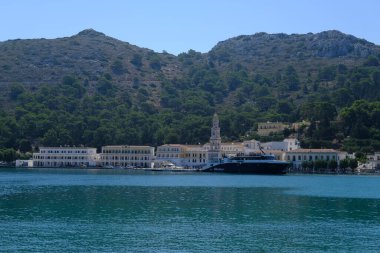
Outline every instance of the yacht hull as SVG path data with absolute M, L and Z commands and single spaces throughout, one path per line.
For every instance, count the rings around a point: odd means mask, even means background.
M 286 173 L 289 167 L 289 163 L 285 162 L 255 162 L 257 163 L 245 162 L 241 163 L 235 162 L 229 162 L 225 163 L 221 163 L 210 167 L 205 170 L 207 172 L 221 172 L 226 173 L 249 174 L 256 174 L 277 175 L 287 174 Z

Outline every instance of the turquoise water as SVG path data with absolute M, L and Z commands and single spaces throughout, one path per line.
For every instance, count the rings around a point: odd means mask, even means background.
M 380 252 L 380 176 L 326 176 L 304 175 L 269 176 L 210 174 L 196 173 L 192 174 L 135 172 L 119 170 L 75 170 L 51 169 L 29 170 L 1 169 L 0 174 L 0 252 Z

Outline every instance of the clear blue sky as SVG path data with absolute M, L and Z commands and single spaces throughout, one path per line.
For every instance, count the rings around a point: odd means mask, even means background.
M 159 52 L 163 50 L 176 54 L 192 49 L 202 52 L 207 52 L 220 41 L 243 34 L 253 34 L 258 32 L 277 33 L 298 33 L 317 32 L 334 29 L 344 32 L 380 45 L 380 0 L 258 0 L 108 0 L 0 0 L 0 41 L 21 38 L 53 38 L 71 36 L 87 28 L 92 28 L 105 34 L 141 47 L 149 48 Z

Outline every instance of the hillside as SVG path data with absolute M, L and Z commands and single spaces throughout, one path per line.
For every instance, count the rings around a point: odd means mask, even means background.
M 354 66 L 359 64 L 365 60 L 369 55 L 380 55 L 380 47 L 363 39 L 359 39 L 351 35 L 347 35 L 338 31 L 333 30 L 315 34 L 311 33 L 305 34 L 294 34 L 290 35 L 284 34 L 276 34 L 258 33 L 254 35 L 240 36 L 220 42 L 208 53 L 209 59 L 223 65 L 230 62 L 238 62 L 249 69 L 261 73 L 271 73 L 283 69 L 291 63 L 300 73 L 315 73 L 319 65 L 344 64 L 348 66 Z
M 254 133 L 257 122 L 269 120 L 291 122 L 306 120 L 313 122 L 311 128 L 295 134 L 302 138 L 304 146 L 345 148 L 366 151 L 380 149 L 380 126 L 378 113 L 380 93 L 380 47 L 374 44 L 337 31 L 328 31 L 315 34 L 270 34 L 262 33 L 240 36 L 220 42 L 209 52 L 204 54 L 191 50 L 176 56 L 166 53 L 159 53 L 123 42 L 90 29 L 70 37 L 55 39 L 12 40 L 0 42 L 0 105 L 0 147 L 27 150 L 40 145 L 87 145 L 99 147 L 106 144 L 140 144 L 159 145 L 163 143 L 196 143 L 208 141 L 210 118 L 215 110 L 220 114 L 223 139 L 230 140 L 249 138 L 258 138 Z M 284 136 L 271 136 L 274 140 Z M 359 114 L 366 115 L 365 121 Z
M 0 81 L 1 85 L 17 82 L 34 85 L 60 82 L 64 76 L 75 76 L 81 79 L 91 81 L 96 80 L 106 73 L 111 74 L 115 82 L 131 84 L 136 77 L 143 83 L 158 81 L 160 73 L 169 79 L 180 76 L 183 68 L 179 67 L 178 57 L 165 53 L 156 53 L 151 50 L 132 45 L 107 36 L 90 28 L 71 37 L 51 39 L 13 40 L 0 42 L 0 60 L 1 72 Z M 209 52 L 199 57 L 206 61 L 213 62 L 227 70 L 230 63 L 238 63 L 257 73 L 272 73 L 292 63 L 297 68 L 315 70 L 318 64 L 345 64 L 349 66 L 354 66 L 366 60 L 369 55 L 380 55 L 380 47 L 364 40 L 336 31 L 327 31 L 322 33 L 298 35 L 272 34 L 260 33 L 248 36 L 243 35 L 220 42 Z
M 141 76 L 143 80 L 156 80 L 160 70 L 165 73 L 166 69 L 171 69 L 173 75 L 177 74 L 175 64 L 177 64 L 176 57 L 168 54 L 159 54 L 147 49 L 138 47 L 107 36 L 102 33 L 89 29 L 81 32 L 71 37 L 52 39 L 12 40 L 0 43 L 0 61 L 2 68 L 1 82 L 22 82 L 41 83 L 61 81 L 64 75 L 74 75 L 83 79 L 93 80 L 105 73 L 112 73 L 117 81 L 132 82 L 133 78 Z M 162 66 L 154 66 L 155 63 Z
M 4 91 L 11 83 L 20 83 L 28 88 L 33 89 L 43 84 L 53 84 L 60 83 L 65 76 L 72 76 L 86 83 L 90 92 L 95 86 L 97 81 L 107 74 L 112 76 L 112 82 L 121 89 L 134 94 L 133 84 L 143 87 L 150 85 L 149 89 L 152 100 L 157 99 L 157 89 L 152 88 L 160 83 L 160 74 L 172 78 L 180 74 L 176 57 L 168 54 L 159 54 L 147 49 L 138 47 L 107 36 L 102 33 L 89 29 L 81 32 L 71 37 L 54 39 L 12 40 L 0 43 L 0 84 Z

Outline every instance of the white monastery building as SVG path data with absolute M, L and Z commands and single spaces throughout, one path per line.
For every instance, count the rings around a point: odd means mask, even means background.
M 98 157 L 99 157 L 96 152 L 96 148 L 82 147 L 42 147 L 39 149 L 39 153 L 33 153 L 33 167 L 87 167 L 92 167 L 97 165 Z
M 199 145 L 193 146 L 187 145 L 185 149 L 185 153 L 184 158 L 182 164 L 185 168 L 201 168 L 207 164 L 208 158 L 208 152 L 204 147 Z
M 182 166 L 183 160 L 185 157 L 185 153 L 186 145 L 176 144 L 166 144 L 158 147 L 157 146 L 156 160 L 159 161 L 165 161 L 170 162 L 178 166 Z
M 102 146 L 102 152 L 100 155 L 100 162 L 103 167 L 111 166 L 114 167 L 132 167 L 147 168 L 151 168 L 154 158 L 155 153 L 154 152 L 154 147 L 146 146 L 137 146 L 120 145 L 116 146 Z
M 316 161 L 320 160 L 329 161 L 335 161 L 339 164 L 341 157 L 344 157 L 344 153 L 341 152 L 333 149 L 298 149 L 286 152 L 285 156 L 285 160 L 292 162 L 294 168 L 301 168 L 302 166 L 302 162 L 307 161 Z

